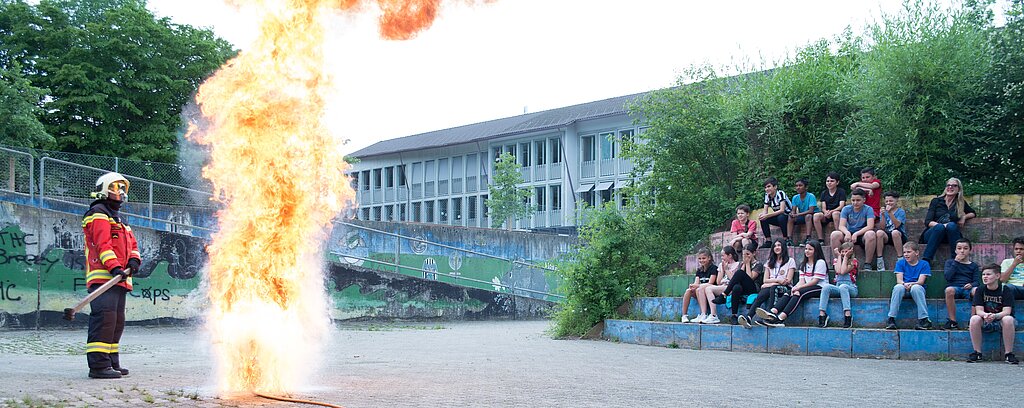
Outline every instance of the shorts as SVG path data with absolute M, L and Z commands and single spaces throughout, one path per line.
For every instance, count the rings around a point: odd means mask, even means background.
M 824 226 L 830 224 L 828 223 L 833 223 L 833 218 L 829 216 L 823 216 L 821 221 L 821 225 Z
M 864 234 L 862 234 L 857 237 L 854 243 L 855 245 L 859 245 L 862 247 L 864 247 Z
M 1000 320 L 996 320 L 992 322 L 982 322 L 982 332 L 989 333 L 997 332 L 1001 332 L 1002 328 L 1002 324 L 1001 324 Z
M 1024 299 L 1024 287 L 1008 283 L 1003 286 L 1014 293 L 1015 299 L 1019 300 Z
M 887 242 L 891 244 L 893 241 L 892 236 L 892 232 L 884 229 L 881 230 L 884 233 L 887 239 Z M 900 232 L 902 236 L 904 241 L 906 242 L 907 238 L 906 232 L 901 228 L 899 229 L 895 230 Z
M 954 299 L 971 299 L 971 293 L 973 289 L 965 289 L 961 286 L 949 286 L 947 287 L 952 288 L 955 290 Z
M 799 216 L 793 219 L 794 226 L 795 225 L 804 225 L 806 222 L 806 216 Z

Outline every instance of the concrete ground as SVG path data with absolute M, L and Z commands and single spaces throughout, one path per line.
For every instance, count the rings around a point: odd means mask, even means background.
M 1024 366 L 1010 366 L 1000 362 L 969 364 L 959 361 L 889 361 L 684 350 L 596 341 L 553 340 L 545 333 L 550 323 L 542 321 L 470 322 L 367 324 L 339 326 L 333 336 L 316 381 L 292 396 L 350 407 L 516 406 L 531 407 L 651 406 L 975 406 L 981 393 L 987 406 L 1015 406 L 1020 400 L 1020 386 L 1024 380 Z M 0 331 L 0 406 L 181 406 L 196 407 L 290 405 L 249 396 L 226 398 L 216 396 L 209 373 L 213 370 L 195 329 L 128 327 L 122 342 L 122 362 L 133 374 L 120 380 L 91 380 L 86 377 L 83 331 Z

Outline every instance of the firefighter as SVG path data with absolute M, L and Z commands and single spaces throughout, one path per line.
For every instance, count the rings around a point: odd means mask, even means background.
M 119 364 L 119 341 L 124 330 L 126 298 L 127 292 L 132 290 L 132 275 L 138 271 L 141 265 L 141 259 L 136 240 L 130 227 L 123 223 L 118 211 L 126 200 L 130 183 L 123 175 L 112 172 L 97 178 L 95 191 L 91 194 L 94 199 L 85 215 L 82 223 L 85 235 L 86 285 L 90 293 L 101 285 L 119 275 L 122 281 L 91 301 L 86 353 L 90 378 L 120 378 L 129 374 L 129 370 Z

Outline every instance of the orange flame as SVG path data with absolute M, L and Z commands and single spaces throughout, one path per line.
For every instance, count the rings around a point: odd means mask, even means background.
M 366 8 L 368 0 L 231 0 L 236 6 L 253 7 L 261 19 L 260 34 L 253 44 L 202 85 L 196 98 L 206 124 L 189 130 L 189 138 L 209 147 L 211 159 L 202 174 L 212 182 L 217 199 L 224 207 L 218 214 L 219 229 L 209 247 L 208 275 L 210 308 L 207 319 L 217 359 L 221 391 L 283 392 L 294 389 L 304 378 L 329 328 L 328 303 L 323 284 L 321 245 L 329 235 L 333 218 L 354 198 L 341 149 L 344 143 L 331 135 L 323 120 L 326 97 L 333 91 L 331 78 L 325 67 L 323 38 L 328 17 L 338 12 L 355 12 Z M 381 36 L 390 39 L 407 39 L 431 25 L 439 9 L 440 0 L 377 0 Z

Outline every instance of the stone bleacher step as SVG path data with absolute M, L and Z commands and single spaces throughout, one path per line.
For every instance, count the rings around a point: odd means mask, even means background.
M 635 299 L 632 303 L 630 317 L 639 320 L 671 322 L 679 322 L 682 314 L 682 298 L 674 297 L 644 297 Z M 881 329 L 886 325 L 887 319 L 889 299 L 876 299 L 855 298 L 851 300 L 851 311 L 855 328 Z M 808 301 L 804 301 L 786 321 L 787 326 L 816 327 L 819 311 L 819 303 L 816 297 Z M 896 320 L 899 328 L 913 328 L 917 322 L 916 309 L 911 299 L 907 298 L 902 301 Z M 947 316 L 944 299 L 927 300 L 927 308 L 932 323 L 937 328 L 946 322 Z M 841 326 L 843 313 L 839 298 L 832 298 L 826 311 L 830 318 L 830 326 L 835 327 Z M 966 330 L 970 316 L 969 301 L 962 299 L 956 302 L 956 319 L 961 328 Z M 1024 300 L 1020 300 L 1013 309 L 1018 330 L 1024 330 Z M 717 305 L 716 311 L 719 317 L 727 321 L 732 311 L 724 305 Z M 688 312 L 690 317 L 696 316 L 700 309 L 695 299 L 691 299 L 691 303 Z M 740 312 L 746 311 L 746 307 L 741 307 Z
M 955 331 L 931 330 L 926 331 L 910 330 L 899 330 L 792 327 L 773 328 L 757 327 L 747 329 L 732 325 L 711 325 L 650 321 L 607 319 L 602 335 L 603 339 L 627 343 L 688 349 L 774 353 L 794 355 L 829 356 L 837 357 L 918 360 L 934 360 L 947 359 L 964 360 L 973 350 L 968 332 L 963 330 Z M 985 333 L 983 343 L 983 354 L 987 360 L 1002 361 L 1003 355 L 1002 339 L 999 333 Z M 1024 332 L 1017 332 L 1014 350 L 1024 350 Z

